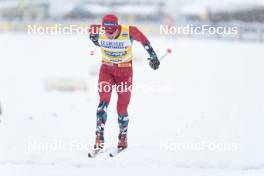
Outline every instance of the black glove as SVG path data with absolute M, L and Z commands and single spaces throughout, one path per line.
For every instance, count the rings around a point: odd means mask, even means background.
M 90 38 L 93 43 L 97 46 L 101 46 L 100 45 L 98 41 L 98 35 L 90 35 Z
M 150 61 L 149 64 L 152 69 L 157 70 L 159 68 L 160 62 L 157 58 L 149 58 Z

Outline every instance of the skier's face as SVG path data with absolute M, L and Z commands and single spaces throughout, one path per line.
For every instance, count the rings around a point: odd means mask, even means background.
M 106 36 L 109 38 L 113 38 L 117 35 L 118 31 L 118 24 L 113 22 L 105 22 L 104 21 L 103 26 L 105 30 Z

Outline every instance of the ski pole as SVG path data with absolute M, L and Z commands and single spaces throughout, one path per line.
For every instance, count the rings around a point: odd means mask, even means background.
M 97 46 L 95 46 L 93 50 L 90 51 L 90 55 L 93 56 L 99 47 Z
M 166 56 L 172 52 L 172 50 L 171 49 L 167 49 L 165 54 L 164 54 L 160 57 L 159 61 L 166 57 Z

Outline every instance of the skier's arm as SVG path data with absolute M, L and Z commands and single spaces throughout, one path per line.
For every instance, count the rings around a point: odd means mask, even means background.
M 89 29 L 89 35 L 90 33 L 89 37 L 92 42 L 97 46 L 101 46 L 100 45 L 98 41 L 99 35 L 99 31 L 100 25 L 91 25 Z
M 130 32 L 131 39 L 140 42 L 148 53 L 150 57 L 149 59 L 150 61 L 150 67 L 154 69 L 155 70 L 159 68 L 160 63 L 155 52 L 152 47 L 149 41 L 146 37 L 138 28 L 134 26 L 130 26 L 129 30 Z
M 130 35 L 133 41 L 134 40 L 135 40 L 141 43 L 146 50 L 150 56 L 151 59 L 157 58 L 157 56 L 151 45 L 149 41 L 146 37 L 138 28 L 134 26 L 130 26 L 129 31 L 130 29 Z

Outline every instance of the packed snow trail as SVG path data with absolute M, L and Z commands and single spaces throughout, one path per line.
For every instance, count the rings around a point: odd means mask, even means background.
M 136 45 L 134 49 L 135 53 L 133 97 L 129 108 L 130 122 L 128 137 L 129 149 L 117 157 L 111 158 L 106 155 L 101 155 L 92 160 L 86 156 L 94 142 L 95 118 L 95 113 L 98 101 L 98 97 L 96 89 L 97 79 L 96 73 L 100 64 L 99 53 L 89 57 L 89 49 L 92 45 L 87 38 L 74 36 L 63 37 L 53 36 L 33 36 L 13 34 L 0 34 L 0 41 L 0 72 L 0 95 L 3 114 L 0 118 L 0 171 L 6 175 L 78 175 L 97 174 L 100 168 L 100 174 L 123 173 L 127 169 L 131 170 L 125 175 L 133 175 L 139 172 L 155 175 L 176 173 L 180 175 L 244 175 L 255 176 L 264 174 L 264 147 L 263 138 L 264 110 L 263 106 L 264 92 L 263 67 L 264 61 L 262 57 L 263 45 L 251 43 L 245 43 L 170 39 L 165 42 L 163 38 L 152 38 L 152 44 L 161 55 L 165 48 L 172 48 L 173 52 L 168 59 L 163 59 L 159 70 L 154 72 L 149 68 L 145 51 Z M 88 91 L 82 92 L 59 92 L 55 91 L 47 92 L 45 88 L 45 82 L 51 78 L 80 78 L 87 81 Z M 105 130 L 106 147 L 112 147 L 117 145 L 118 126 L 115 105 L 116 96 L 113 92 L 113 98 L 108 109 L 109 116 Z M 175 144 L 197 144 L 201 142 L 219 144 L 234 145 L 230 150 L 177 148 Z M 63 149 L 63 145 L 69 146 Z

